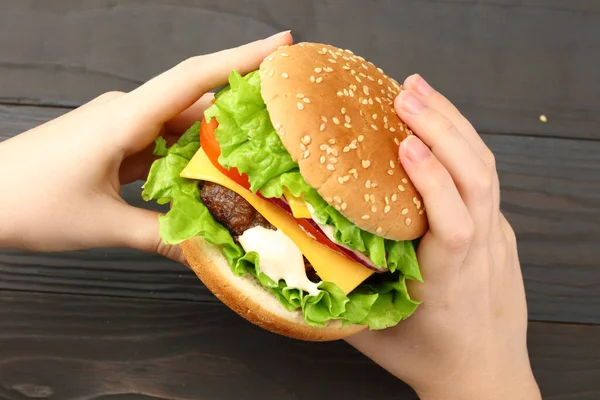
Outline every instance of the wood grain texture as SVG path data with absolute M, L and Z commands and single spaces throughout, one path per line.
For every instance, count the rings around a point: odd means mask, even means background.
M 460 107 L 481 131 L 486 132 L 582 138 L 600 138 L 600 94 L 593 83 L 600 81 L 600 6 L 595 1 L 529 0 L 517 1 L 377 0 L 366 2 L 359 0 L 318 0 L 297 2 L 273 0 L 247 0 L 242 5 L 237 0 L 138 0 L 89 2 L 82 0 L 31 2 L 7 0 L 0 7 L 0 101 L 53 105 L 78 105 L 106 90 L 128 90 L 187 57 L 235 45 L 285 29 L 292 29 L 297 40 L 323 41 L 352 49 L 373 61 L 399 80 L 415 72 L 421 73 Z M 540 114 L 547 115 L 548 123 L 540 123 Z
M 531 319 L 536 320 L 600 323 L 600 276 L 598 262 L 600 256 L 600 142 L 499 135 L 484 135 L 484 139 L 496 154 L 502 189 L 502 207 L 518 234 L 520 255 L 525 278 Z M 107 249 L 56 254 L 39 254 L 6 250 L 0 251 L 0 289 L 59 292 L 68 293 L 202 301 L 215 299 L 190 271 L 179 265 L 155 255 L 120 249 Z M 61 114 L 66 110 L 30 107 L 0 107 L 0 140 Z M 124 187 L 123 196 L 132 205 L 161 211 L 165 209 L 143 201 L 140 196 L 142 183 L 138 182 Z
M 343 342 L 321 343 L 298 342 L 260 330 L 218 304 L 21 293 L 0 291 L 0 398 L 8 400 L 43 398 L 51 400 L 132 399 L 206 399 L 294 399 L 416 399 L 411 390 Z M 534 372 L 546 399 L 574 400 L 597 399 L 600 394 L 600 327 L 544 323 L 531 323 L 529 330 L 529 344 Z

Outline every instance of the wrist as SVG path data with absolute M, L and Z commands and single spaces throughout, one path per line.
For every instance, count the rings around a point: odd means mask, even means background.
M 531 371 L 521 375 L 503 378 L 493 377 L 480 377 L 466 376 L 462 382 L 458 380 L 440 385 L 436 385 L 423 390 L 416 390 L 420 400 L 504 400 L 508 399 L 515 400 L 542 400 L 540 391 L 532 372 Z

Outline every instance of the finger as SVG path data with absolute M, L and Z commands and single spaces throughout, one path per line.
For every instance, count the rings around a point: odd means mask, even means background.
M 395 107 L 400 117 L 410 126 L 413 131 L 431 150 L 436 157 L 450 174 L 457 188 L 476 223 L 478 234 L 482 237 L 487 237 L 491 220 L 492 175 L 470 145 L 456 128 L 451 121 L 432 108 L 423 103 L 412 90 L 403 90 L 395 101 Z
M 118 203 L 114 208 L 113 214 L 114 218 L 113 229 L 113 236 L 118 238 L 119 245 L 139 250 L 158 254 L 185 265 L 189 266 L 179 246 L 165 245 L 159 235 L 159 224 L 158 213 L 152 211 L 134 207 L 124 203 Z
M 434 256 L 432 260 L 422 261 L 423 265 L 431 266 L 434 270 L 423 271 L 424 275 L 435 276 L 444 276 L 451 271 L 447 266 L 452 265 L 460 267 L 469 249 L 474 230 L 473 221 L 449 173 L 442 164 L 424 143 L 417 136 L 411 135 L 401 142 L 399 154 L 400 162 L 418 191 L 422 195 L 427 213 L 429 225 L 429 230 L 423 238 L 419 248 Z
M 206 93 L 190 107 L 170 120 L 166 122 L 165 127 L 166 134 L 169 135 L 178 136 L 182 134 L 192 125 L 197 121 L 201 121 L 204 116 L 204 111 L 209 107 L 214 99 L 214 93 Z
M 403 87 L 414 92 L 428 107 L 431 107 L 450 120 L 466 140 L 469 143 L 492 174 L 493 186 L 493 204 L 494 210 L 499 210 L 500 197 L 499 190 L 499 182 L 494 155 L 470 122 L 448 99 L 430 85 L 423 77 L 418 74 L 414 74 L 405 79 Z
M 283 32 L 269 38 L 257 41 L 235 48 L 225 50 L 207 55 L 193 57 L 186 60 L 134 90 L 123 97 L 123 105 L 134 119 L 148 121 L 153 121 L 158 125 L 162 125 L 191 106 L 205 93 L 214 88 L 225 84 L 230 73 L 235 70 L 242 75 L 257 69 L 265 57 L 282 45 L 287 45 L 291 43 L 292 39 L 289 32 Z

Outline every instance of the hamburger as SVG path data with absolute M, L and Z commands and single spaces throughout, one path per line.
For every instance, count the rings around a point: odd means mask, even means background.
M 168 212 L 160 217 L 160 235 L 165 244 L 179 245 L 195 274 L 218 299 L 248 321 L 271 332 L 305 341 L 337 340 L 366 329 L 386 329 L 411 316 L 420 303 L 409 296 L 407 280 L 423 282 L 415 252 L 416 243 L 428 228 L 422 199 L 398 161 L 399 143 L 412 133 L 396 113 L 392 103 L 403 87 L 370 62 L 348 50 L 321 43 L 301 43 L 280 48 L 265 58 L 258 69 L 243 76 L 232 70 L 227 85 L 217 92 L 213 103 L 199 120 L 170 148 L 159 136 L 154 151 L 156 158 L 142 192 L 143 199 L 171 205 Z

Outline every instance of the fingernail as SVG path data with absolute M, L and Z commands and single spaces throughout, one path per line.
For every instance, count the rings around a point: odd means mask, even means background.
M 277 38 L 282 37 L 290 33 L 291 31 L 292 30 L 288 30 L 286 31 L 280 32 L 273 35 L 265 39 L 266 40 L 271 40 Z
M 405 90 L 400 93 L 399 98 L 401 107 L 406 111 L 412 114 L 417 114 L 425 107 L 423 103 L 409 90 Z
M 407 87 L 414 90 L 418 93 L 423 96 L 428 96 L 432 94 L 434 90 L 423 77 L 418 74 L 415 74 L 407 79 Z
M 431 154 L 431 152 L 425 144 L 419 139 L 411 135 L 402 141 L 401 146 L 401 150 L 408 159 L 413 162 L 421 162 Z

